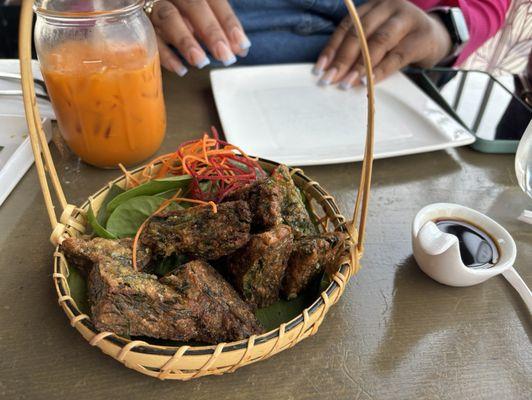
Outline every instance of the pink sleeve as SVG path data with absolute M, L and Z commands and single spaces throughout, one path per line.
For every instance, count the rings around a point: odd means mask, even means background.
M 505 16 L 510 4 L 510 0 L 410 0 L 416 5 L 425 10 L 440 6 L 448 6 L 459 7 L 462 11 L 469 29 L 470 36 L 470 40 L 458 58 L 457 64 L 459 64 L 497 32 L 502 26 L 505 20 Z

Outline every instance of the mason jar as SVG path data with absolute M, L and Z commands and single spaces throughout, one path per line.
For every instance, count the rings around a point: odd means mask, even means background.
M 143 0 L 42 0 L 35 2 L 34 9 L 37 15 L 35 31 L 35 44 L 43 75 L 62 135 L 69 147 L 85 162 L 103 168 L 115 168 L 120 164 L 127 166 L 137 164 L 155 153 L 163 141 L 166 124 L 160 65 L 155 33 L 149 20 L 143 11 Z

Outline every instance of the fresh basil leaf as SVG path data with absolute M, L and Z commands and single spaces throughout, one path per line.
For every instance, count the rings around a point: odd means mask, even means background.
M 164 211 L 176 211 L 185 209 L 188 203 L 184 202 L 171 202 Z M 171 190 L 169 191 L 168 191 L 156 194 L 153 196 L 159 197 L 165 200 L 168 200 L 176 194 L 176 190 Z
M 175 189 L 184 188 L 190 183 L 191 177 L 188 175 L 181 175 L 179 176 L 175 176 L 159 179 L 155 179 L 128 190 L 112 199 L 107 206 L 107 211 L 112 213 L 119 206 L 130 199 L 141 196 L 151 196 L 171 190 Z
M 169 199 L 175 195 L 177 191 L 176 189 L 171 189 L 173 190 L 170 190 L 159 193 L 153 195 L 164 199 Z
M 268 307 L 256 310 L 255 315 L 267 331 L 274 329 L 298 316 L 303 310 L 311 305 L 319 295 L 319 292 L 321 277 L 312 280 L 307 289 L 296 298 L 291 300 L 280 299 L 280 300 Z
M 111 214 L 108 220 L 106 228 L 111 233 L 120 238 L 127 237 L 134 237 L 136 233 L 144 221 L 154 213 L 161 205 L 166 200 L 156 196 L 138 196 L 130 199 L 120 204 Z
M 107 205 L 116 197 L 121 194 L 125 192 L 125 189 L 115 184 L 113 184 L 110 188 L 96 215 L 98 222 L 102 227 L 106 225 L 108 218 L 110 214 L 107 210 Z
M 77 269 L 70 267 L 68 276 L 67 280 L 70 290 L 70 294 L 75 301 L 79 309 L 82 313 L 89 314 L 90 308 L 88 302 L 88 293 L 86 281 Z
M 117 237 L 113 234 L 107 230 L 99 223 L 97 218 L 94 214 L 94 212 L 90 203 L 89 206 L 87 214 L 87 218 L 90 225 L 93 231 L 98 237 L 110 239 L 116 239 Z
M 287 322 L 299 315 L 305 308 L 306 304 L 306 300 L 304 296 L 300 296 L 292 300 L 286 300 L 282 299 L 278 301 L 270 306 L 256 310 L 255 315 L 267 332 L 280 326 L 280 324 Z
M 326 290 L 332 281 L 328 275 L 326 274 L 328 273 L 324 273 L 322 276 L 320 283 L 319 290 L 320 293 Z

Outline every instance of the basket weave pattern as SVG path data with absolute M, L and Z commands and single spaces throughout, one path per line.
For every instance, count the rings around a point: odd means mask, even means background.
M 81 312 L 71 294 L 68 282 L 69 266 L 59 246 L 66 237 L 75 237 L 83 234 L 87 223 L 85 215 L 90 204 L 97 213 L 111 185 L 127 186 L 127 177 L 121 176 L 97 192 L 79 207 L 68 204 L 55 169 L 42 128 L 40 115 L 36 102 L 31 66 L 32 0 L 23 0 L 22 5 L 19 49 L 25 110 L 36 168 L 52 230 L 51 241 L 55 246 L 53 280 L 58 296 L 58 302 L 74 328 L 93 346 L 122 363 L 127 367 L 156 378 L 183 380 L 232 372 L 241 367 L 268 358 L 316 333 L 329 309 L 341 296 L 350 277 L 359 270 L 362 253 L 372 170 L 373 152 L 373 110 L 374 104 L 373 77 L 366 40 L 352 0 L 344 0 L 351 16 L 359 38 L 368 80 L 368 125 L 365 154 L 353 217 L 349 222 L 342 216 L 333 198 L 318 183 L 307 178 L 301 169 L 291 169 L 295 183 L 309 199 L 322 231 L 340 230 L 348 234 L 349 255 L 338 261 L 338 269 L 331 278 L 330 286 L 307 308 L 298 316 L 269 332 L 236 342 L 218 344 L 211 346 L 160 346 L 137 340 L 130 340 L 110 332 L 98 332 L 90 320 L 90 316 Z M 54 191 L 62 213 L 58 219 L 56 215 L 50 185 Z M 271 171 L 278 164 L 265 160 L 259 160 L 265 170 Z M 138 175 L 142 167 L 132 172 Z
M 358 252 L 354 265 L 350 259 L 343 260 L 338 271 L 331 277 L 331 284 L 312 305 L 291 321 L 283 324 L 277 329 L 260 335 L 254 335 L 246 340 L 209 346 L 196 347 L 186 346 L 154 346 L 139 340 L 132 341 L 118 336 L 111 332 L 99 332 L 95 330 L 88 315 L 81 312 L 71 295 L 67 280 L 69 272 L 69 267 L 64 255 L 57 246 L 54 256 L 54 269 L 53 278 L 58 297 L 58 301 L 71 323 L 92 346 L 96 346 L 128 367 L 148 375 L 162 379 L 176 379 L 185 380 L 212 374 L 220 374 L 234 371 L 240 367 L 269 357 L 296 344 L 300 341 L 316 333 L 330 307 L 338 301 L 348 280 L 359 269 L 359 259 Z M 341 215 L 333 198 L 316 182 L 309 179 L 299 170 L 292 170 L 295 183 L 312 202 L 317 202 L 322 212 L 315 215 L 321 226 L 346 231 L 345 218 Z M 121 177 L 99 191 L 79 208 L 71 207 L 60 218 L 61 228 L 55 232 L 58 243 L 68 236 L 78 236 L 84 233 L 86 221 L 85 216 L 89 203 L 97 210 L 105 197 L 111 184 L 125 185 L 125 178 Z M 262 165 L 266 170 L 270 170 L 277 164 L 261 160 Z

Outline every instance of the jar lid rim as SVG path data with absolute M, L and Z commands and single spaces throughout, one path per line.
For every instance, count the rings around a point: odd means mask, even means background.
M 42 5 L 46 5 L 46 1 L 35 1 L 33 8 L 36 14 L 47 18 L 70 19 L 94 19 L 96 18 L 113 16 L 130 13 L 142 7 L 145 1 L 143 0 L 136 0 L 125 6 L 114 9 L 105 10 L 83 11 L 69 11 L 51 10 Z

